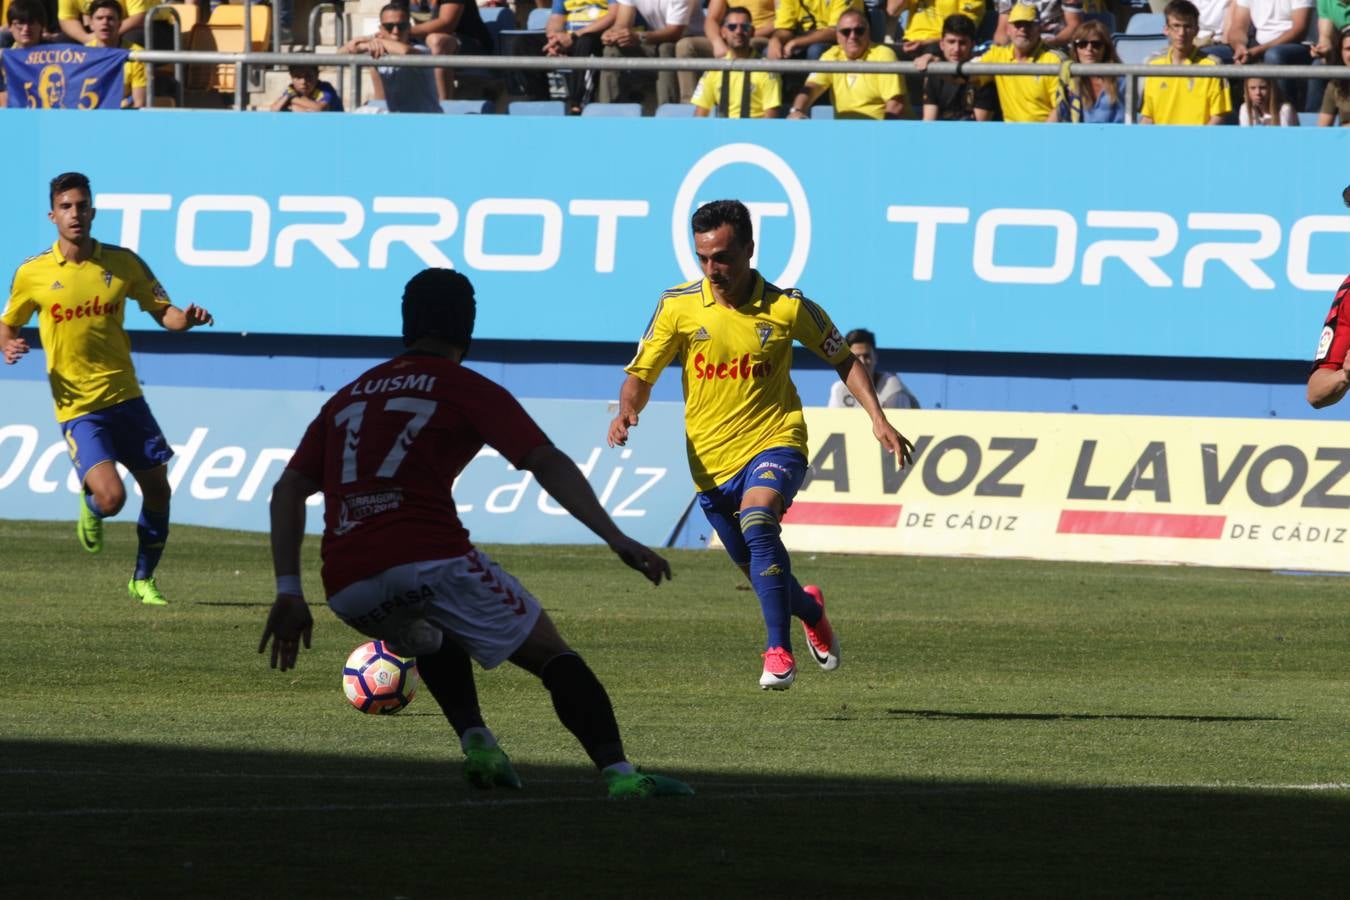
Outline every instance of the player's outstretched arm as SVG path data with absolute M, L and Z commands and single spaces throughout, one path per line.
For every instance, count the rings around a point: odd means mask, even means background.
M 862 408 L 866 411 L 872 420 L 874 435 L 887 451 L 898 456 L 902 467 L 911 464 L 913 447 L 910 441 L 894 428 L 886 418 L 868 371 L 854 356 L 850 356 L 836 367 L 836 372 Z
M 155 316 L 161 326 L 168 330 L 177 332 L 186 331 L 201 325 L 214 325 L 214 319 L 208 311 L 194 304 L 189 304 L 184 310 L 171 305 Z
M 13 365 L 29 352 L 29 346 L 25 340 L 19 336 L 18 330 L 0 321 L 0 352 L 2 352 L 6 364 Z
M 305 499 L 320 488 L 309 479 L 292 469 L 286 469 L 273 490 L 270 508 L 271 520 L 271 547 L 278 588 L 274 603 L 269 612 L 258 648 L 259 653 L 265 652 L 268 642 L 272 641 L 271 667 L 287 671 L 295 666 L 301 640 L 307 650 L 311 645 L 313 619 L 300 588 L 300 550 L 304 535 Z
M 630 429 L 638 425 L 640 412 L 645 408 L 650 396 L 652 385 L 629 373 L 621 387 L 619 405 L 619 413 L 611 422 L 608 433 L 608 446 L 613 447 L 626 445 Z
M 1308 381 L 1307 388 L 1307 400 L 1315 408 L 1324 408 L 1339 402 L 1350 389 L 1350 355 L 1347 356 L 1340 369 L 1331 369 L 1319 368 L 1314 370 Z
M 655 585 L 672 576 L 669 563 L 655 552 L 624 534 L 605 511 L 585 477 L 569 457 L 550 443 L 531 450 L 518 466 L 533 473 L 540 486 L 579 521 L 604 540 L 626 565 L 641 573 Z

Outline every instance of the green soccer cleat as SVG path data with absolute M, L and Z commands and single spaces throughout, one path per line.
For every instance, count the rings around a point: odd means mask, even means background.
M 131 598 L 140 600 L 141 604 L 153 606 L 167 606 L 169 602 L 158 588 L 153 577 L 145 579 L 131 579 L 128 584 L 128 591 Z
M 631 773 L 608 772 L 604 774 L 610 799 L 644 799 L 652 797 L 693 796 L 694 790 L 685 783 L 669 777 L 639 771 Z
M 464 750 L 463 774 L 468 783 L 480 789 L 491 789 L 495 787 L 502 787 L 519 790 L 523 787 L 522 782 L 514 770 L 506 753 L 499 746 L 488 746 L 483 736 L 475 734 L 469 738 L 468 745 Z
M 90 553 L 99 553 L 103 548 L 103 521 L 91 511 L 82 497 L 80 503 L 80 514 L 77 524 L 77 538 L 83 549 Z

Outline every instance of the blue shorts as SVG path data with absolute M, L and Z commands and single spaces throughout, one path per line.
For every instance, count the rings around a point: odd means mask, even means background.
M 744 492 L 753 487 L 769 487 L 782 497 L 784 513 L 789 508 L 804 479 L 808 465 L 806 457 L 795 449 L 779 447 L 766 450 L 756 455 L 733 477 L 717 487 L 698 494 L 699 504 L 709 523 L 718 535 L 734 564 L 741 566 L 750 564 L 750 552 L 740 530 L 738 518 Z
M 119 462 L 132 472 L 146 471 L 168 462 L 173 452 L 143 397 L 126 401 L 61 423 L 73 465 L 82 486 L 90 468 L 107 461 Z

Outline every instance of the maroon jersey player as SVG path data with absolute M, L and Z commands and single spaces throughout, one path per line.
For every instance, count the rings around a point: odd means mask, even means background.
M 314 419 L 273 491 L 271 537 L 278 592 L 258 647 L 261 653 L 272 640 L 272 665 L 287 670 L 296 664 L 300 641 L 310 647 L 312 620 L 299 583 L 306 497 L 321 490 L 325 498 L 322 579 L 330 608 L 351 627 L 416 660 L 421 677 L 461 740 L 465 777 L 477 787 L 520 787 L 520 779 L 481 716 L 470 659 L 489 669 L 509 660 L 542 679 L 560 720 L 576 736 L 605 779 L 611 797 L 692 794 L 681 781 L 636 771 L 626 757 L 608 694 L 585 662 L 567 645 L 537 600 L 512 576 L 471 543 L 451 495 L 455 478 L 485 444 L 534 477 L 564 508 L 604 540 L 622 561 L 656 584 L 671 576 L 667 561 L 618 529 L 573 461 L 553 445 L 509 391 L 461 365 L 471 341 L 475 310 L 473 287 L 460 272 L 428 268 L 407 282 L 402 307 L 405 353 L 370 370 L 337 392 Z

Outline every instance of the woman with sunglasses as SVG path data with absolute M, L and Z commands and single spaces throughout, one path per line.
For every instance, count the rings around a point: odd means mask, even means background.
M 1125 119 L 1123 79 L 1111 77 L 1074 75 L 1069 77 L 1067 65 L 1060 79 L 1055 108 L 1048 120 L 1054 122 L 1110 123 L 1121 124 Z M 1090 19 L 1082 22 L 1074 32 L 1073 37 L 1068 43 L 1071 62 L 1090 64 L 1120 62 L 1107 28 L 1100 20 Z

